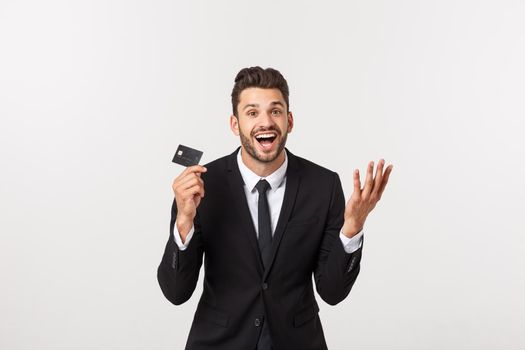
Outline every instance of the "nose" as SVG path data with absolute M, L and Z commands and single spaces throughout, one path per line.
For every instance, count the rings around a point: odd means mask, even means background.
M 273 118 L 272 117 L 271 112 L 265 112 L 260 114 L 260 124 L 263 126 L 268 126 L 275 125 L 275 122 Z

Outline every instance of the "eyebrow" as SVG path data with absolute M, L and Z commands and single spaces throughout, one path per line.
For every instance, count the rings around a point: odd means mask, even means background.
M 270 103 L 272 106 L 279 105 L 282 107 L 284 107 L 284 104 L 280 101 L 274 101 Z M 259 106 L 259 104 L 247 104 L 247 105 L 243 107 L 243 110 L 250 107 L 258 108 Z
M 244 110 L 249 107 L 253 107 L 257 108 L 260 106 L 257 104 L 247 104 L 244 108 L 243 106 L 243 110 Z

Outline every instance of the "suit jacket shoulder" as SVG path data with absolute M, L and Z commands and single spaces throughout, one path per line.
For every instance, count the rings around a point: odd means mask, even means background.
M 293 159 L 297 164 L 298 169 L 301 171 L 301 177 L 309 176 L 313 176 L 317 177 L 321 179 L 333 179 L 336 174 L 336 172 L 324 167 L 304 158 L 294 155 L 288 151 L 288 156 Z

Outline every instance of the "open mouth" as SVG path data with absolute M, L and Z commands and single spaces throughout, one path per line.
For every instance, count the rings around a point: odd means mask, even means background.
M 261 146 L 266 149 L 271 148 L 273 144 L 277 137 L 277 134 L 272 132 L 268 132 L 266 133 L 262 133 L 258 135 L 255 136 L 256 139 Z

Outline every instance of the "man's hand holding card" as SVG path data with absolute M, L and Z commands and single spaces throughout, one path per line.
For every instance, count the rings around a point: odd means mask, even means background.
M 196 210 L 204 196 L 204 183 L 201 177 L 201 173 L 208 171 L 204 166 L 197 165 L 203 153 L 180 144 L 172 161 L 188 167 L 174 180 L 172 187 L 175 195 L 177 210 L 177 216 L 176 220 L 177 228 L 181 236 L 182 242 L 185 242 L 186 237 L 191 229 L 196 214 Z

